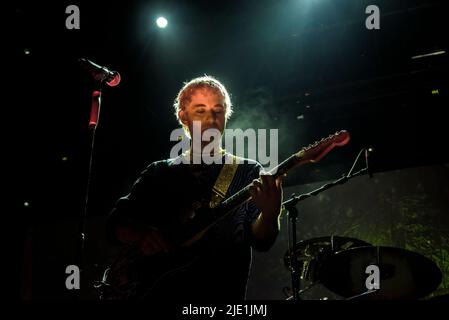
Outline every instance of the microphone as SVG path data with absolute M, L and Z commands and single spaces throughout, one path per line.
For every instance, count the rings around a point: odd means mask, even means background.
M 369 177 L 370 178 L 374 177 L 373 176 L 372 170 L 370 165 L 369 164 L 369 157 L 370 157 L 372 152 L 374 151 L 373 148 L 369 147 L 365 149 L 365 158 L 366 166 Z
M 116 86 L 120 83 L 121 79 L 120 74 L 116 71 L 112 71 L 89 60 L 85 58 L 81 58 L 77 61 L 88 71 L 89 71 L 96 81 L 100 81 L 101 82 L 106 81 L 107 85 L 112 87 Z

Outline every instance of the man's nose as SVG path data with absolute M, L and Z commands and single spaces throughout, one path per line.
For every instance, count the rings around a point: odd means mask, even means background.
M 214 109 L 216 108 L 211 107 L 210 109 L 209 107 L 207 114 L 213 119 L 217 118 L 217 116 L 218 112 Z

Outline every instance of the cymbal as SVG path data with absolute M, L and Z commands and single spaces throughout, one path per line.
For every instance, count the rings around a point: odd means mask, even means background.
M 298 267 L 301 272 L 301 279 L 308 280 L 314 282 L 319 280 L 319 270 L 324 260 L 335 252 L 355 247 L 370 246 L 370 244 L 364 241 L 357 239 L 348 237 L 336 236 L 325 236 L 301 241 L 295 244 L 294 248 L 297 256 Z M 287 269 L 290 269 L 290 257 L 289 250 L 287 250 L 284 256 L 284 263 Z
M 375 246 L 368 246 L 348 249 L 336 253 L 325 262 L 321 269 L 320 276 L 321 283 L 330 290 L 346 298 L 358 296 L 368 291 L 366 283 L 370 273 L 365 271 L 368 265 L 376 265 L 379 269 L 379 290 L 359 297 L 362 299 L 375 300 L 410 299 L 416 299 L 428 295 L 438 287 L 442 279 L 442 273 L 436 264 L 429 259 L 415 252 L 399 248 Z

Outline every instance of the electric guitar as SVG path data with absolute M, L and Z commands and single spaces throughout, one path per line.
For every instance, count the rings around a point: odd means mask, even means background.
M 105 299 L 136 300 L 145 299 L 159 290 L 173 275 L 194 263 L 197 258 L 195 250 L 195 246 L 211 227 L 232 213 L 241 205 L 250 200 L 250 191 L 251 183 L 224 201 L 214 208 L 210 208 L 206 202 L 201 206 L 189 211 L 182 223 L 165 228 L 158 229 L 163 238 L 169 241 L 174 250 L 168 253 L 160 253 L 150 256 L 145 256 L 137 246 L 127 246 L 104 273 L 101 281 L 97 282 L 96 287 L 100 292 L 100 298 Z M 287 174 L 289 170 L 304 164 L 317 162 L 333 149 L 338 146 L 344 146 L 349 142 L 350 136 L 348 132 L 343 130 L 329 136 L 308 146 L 303 148 L 272 169 L 268 173 L 276 178 Z

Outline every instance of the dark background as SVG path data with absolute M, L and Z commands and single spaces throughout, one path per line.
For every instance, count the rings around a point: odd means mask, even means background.
M 169 133 L 178 126 L 173 113 L 173 101 L 183 82 L 204 74 L 216 76 L 231 92 L 235 113 L 228 124 L 229 128 L 279 128 L 279 161 L 308 144 L 340 129 L 348 130 L 352 137 L 350 145 L 332 152 L 317 165 L 291 173 L 284 183 L 286 187 L 325 181 L 338 177 L 349 169 L 358 151 L 365 146 L 374 146 L 372 161 L 374 173 L 446 164 L 448 160 L 445 110 L 447 106 L 448 47 L 445 17 L 447 6 L 444 1 L 307 1 L 129 1 L 125 2 L 89 1 L 50 3 L 18 1 L 6 13 L 14 18 L 7 30 L 13 40 L 6 48 L 12 55 L 13 72 L 8 83 L 8 94 L 15 99 L 11 106 L 15 126 L 6 137 L 11 144 L 9 173 L 13 173 L 12 196 L 6 200 L 12 204 L 9 214 L 18 222 L 16 235 L 19 267 L 14 272 L 18 285 L 14 295 L 29 299 L 65 299 L 71 297 L 64 286 L 64 266 L 76 262 L 78 225 L 82 215 L 88 173 L 89 139 L 88 121 L 93 80 L 77 63 L 78 58 L 85 57 L 120 73 L 123 81 L 115 88 L 104 87 L 100 124 L 97 129 L 87 226 L 88 276 L 82 286 L 88 287 L 115 252 L 103 241 L 102 222 L 118 197 L 126 193 L 141 170 L 152 161 L 168 157 L 173 143 L 169 141 Z M 80 30 L 69 30 L 65 28 L 66 7 L 72 3 L 80 8 Z M 380 30 L 367 30 L 365 7 L 376 4 L 381 11 Z M 169 22 L 167 29 L 158 29 L 153 21 L 160 15 L 166 16 Z M 419 59 L 410 57 L 445 49 L 445 54 Z M 182 189 L 174 185 L 174 196 Z M 93 294 L 87 289 L 86 296 L 92 298 Z

